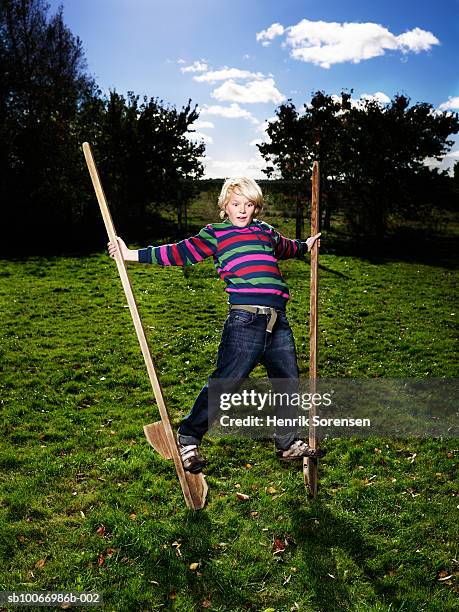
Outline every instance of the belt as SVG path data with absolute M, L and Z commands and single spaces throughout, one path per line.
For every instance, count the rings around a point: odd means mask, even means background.
M 236 309 L 243 310 L 256 314 L 270 315 L 267 325 L 266 331 L 271 333 L 276 322 L 278 314 L 277 310 L 271 307 L 258 306 L 244 305 L 230 304 L 230 310 Z

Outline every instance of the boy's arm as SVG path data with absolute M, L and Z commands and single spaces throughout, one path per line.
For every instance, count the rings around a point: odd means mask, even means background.
M 305 241 L 289 239 L 282 235 L 273 228 L 272 230 L 275 246 L 275 255 L 278 260 L 287 259 L 296 257 L 300 257 L 310 251 L 315 241 L 320 237 L 321 233 L 315 235 L 310 237 Z M 319 241 L 319 247 L 320 245 L 320 239 Z
M 211 225 L 209 225 L 204 228 L 196 235 L 173 244 L 167 244 L 155 247 L 153 246 L 138 250 L 138 261 L 141 263 L 155 263 L 159 265 L 166 266 L 173 265 L 180 266 L 188 264 L 194 264 L 216 253 L 217 243 L 215 233 Z
M 137 262 L 139 261 L 138 254 L 138 250 L 130 249 L 126 246 L 125 242 L 119 237 L 117 235 L 117 243 L 108 242 L 108 252 L 110 257 L 114 258 L 117 250 L 119 249 L 124 260 L 127 261 L 132 261 Z
M 306 248 L 308 252 L 311 251 L 312 247 L 317 239 L 318 245 L 319 248 L 320 246 L 320 240 L 321 232 L 318 233 L 308 238 L 305 242 Z
M 177 243 L 162 245 L 157 247 L 151 246 L 141 249 L 129 249 L 121 238 L 117 237 L 118 245 L 108 242 L 108 250 L 110 257 L 114 258 L 118 246 L 125 261 L 131 261 L 139 263 L 155 263 L 163 266 L 170 265 L 179 265 L 194 264 L 202 260 L 216 252 L 216 241 L 215 234 L 211 225 L 204 227 L 197 235 L 181 241 Z

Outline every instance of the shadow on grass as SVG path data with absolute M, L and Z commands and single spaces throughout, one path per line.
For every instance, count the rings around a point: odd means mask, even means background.
M 397 586 L 387 584 L 372 566 L 372 560 L 382 554 L 370 543 L 354 518 L 337 517 L 319 498 L 312 500 L 305 508 L 298 507 L 290 514 L 292 527 L 291 534 L 306 568 L 308 579 L 307 589 L 312 595 L 312 601 L 322 610 L 355 609 L 356 599 L 356 581 L 360 581 L 359 590 L 367 605 L 371 602 L 376 606 L 394 606 L 394 609 L 404 609 L 406 593 Z M 347 580 L 340 559 L 345 559 L 345 564 L 354 569 Z
M 406 228 L 402 228 L 381 240 L 352 239 L 349 235 L 342 232 L 330 232 L 322 238 L 321 253 L 343 256 L 352 256 L 365 259 L 374 264 L 382 264 L 391 261 L 398 261 L 456 269 L 459 252 L 459 241 L 457 236 L 452 233 L 441 233 L 425 232 Z
M 375 549 L 367 543 L 353 521 L 336 516 L 318 500 L 312 500 L 308 507 L 295 509 L 291 514 L 292 535 L 306 567 L 309 581 L 309 589 L 314 595 L 314 600 L 321 610 L 351 609 L 354 598 L 347 585 L 339 575 L 340 571 L 333 550 L 339 548 L 364 572 L 367 559 L 375 555 Z
M 182 515 L 183 520 L 177 520 L 169 534 L 169 538 L 180 544 L 180 549 L 168 547 L 160 553 L 153 551 L 143 562 L 144 577 L 147 582 L 158 580 L 158 575 L 163 584 L 163 609 L 170 610 L 190 609 L 190 599 L 194 610 L 203 609 L 203 601 L 212 599 L 213 605 L 228 606 L 223 608 L 228 610 L 255 609 L 247 601 L 247 595 L 239 586 L 237 580 L 232 580 L 231 574 L 227 575 L 211 562 L 214 558 L 220 556 L 221 552 L 213 547 L 211 541 L 215 527 L 206 508 L 198 512 L 189 510 Z M 200 562 L 197 571 L 191 571 L 189 567 L 192 562 Z M 188 600 L 185 604 L 182 598 L 184 592 Z

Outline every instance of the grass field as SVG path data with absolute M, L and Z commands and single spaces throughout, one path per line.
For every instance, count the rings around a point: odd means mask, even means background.
M 0 270 L 1 322 L 1 401 L 2 411 L 0 537 L 0 590 L 101 591 L 105 610 L 324 611 L 446 611 L 458 610 L 459 441 L 455 439 L 329 439 L 327 455 L 320 463 L 320 491 L 314 502 L 305 497 L 301 468 L 277 464 L 270 441 L 208 439 L 202 447 L 210 462 L 206 473 L 210 491 L 206 509 L 196 513 L 186 510 L 173 467 L 150 449 L 143 435 L 142 426 L 157 419 L 157 410 L 114 263 L 102 252 L 91 256 L 2 260 Z M 457 274 L 449 261 L 385 258 L 373 259 L 327 252 L 325 238 L 320 262 L 319 337 L 319 373 L 331 377 L 457 377 Z M 129 265 L 129 272 L 174 425 L 187 411 L 212 368 L 226 312 L 225 293 L 209 259 L 183 274 L 181 269 Z M 292 260 L 280 265 L 291 290 L 289 316 L 296 340 L 302 376 L 307 374 L 309 261 Z M 279 228 L 292 236 L 291 226 L 279 217 Z M 237 492 L 249 495 L 248 501 L 240 501 Z

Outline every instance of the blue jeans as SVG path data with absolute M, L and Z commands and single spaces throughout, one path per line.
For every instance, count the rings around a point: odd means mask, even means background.
M 265 366 L 270 379 L 298 379 L 299 375 L 294 339 L 285 311 L 280 311 L 272 332 L 265 331 L 270 315 L 257 314 L 242 310 L 235 309 L 230 311 L 225 323 L 218 351 L 216 368 L 209 378 L 216 379 L 245 379 L 259 363 Z M 182 421 L 178 430 L 180 444 L 199 444 L 208 429 L 209 419 L 208 392 L 208 384 L 205 384 L 198 396 L 190 412 Z M 277 448 L 284 450 L 298 437 L 297 432 L 291 431 L 280 435 L 276 434 L 275 443 Z

